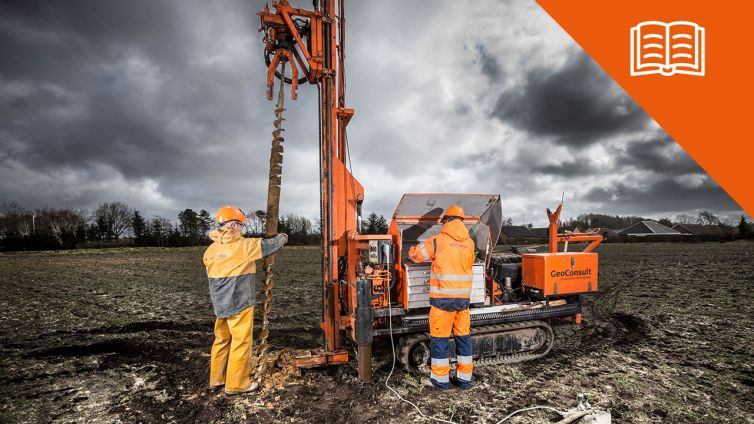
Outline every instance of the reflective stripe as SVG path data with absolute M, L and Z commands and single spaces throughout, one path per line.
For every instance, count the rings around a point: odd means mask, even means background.
M 438 375 L 433 372 L 431 374 L 431 379 L 433 379 L 439 383 L 448 383 L 449 381 L 449 375 L 446 375 L 442 376 Z
M 469 364 L 473 363 L 472 362 L 472 356 L 462 356 L 458 355 L 457 358 L 458 363 Z
M 430 294 L 434 293 L 437 294 L 460 295 L 470 295 L 472 290 L 471 288 L 467 289 L 452 289 L 436 287 L 434 286 L 430 286 Z
M 444 275 L 431 273 L 430 276 L 431 279 L 441 280 L 445 281 L 449 280 L 456 281 L 473 281 L 473 275 Z
M 432 366 L 436 366 L 449 367 L 450 363 L 448 358 L 441 359 L 431 358 L 431 364 Z
M 420 251 L 422 254 L 426 262 L 430 260 L 430 257 L 424 245 L 424 242 L 419 243 Z
M 458 379 L 458 380 L 462 380 L 468 382 L 470 382 L 472 377 L 472 374 L 471 373 L 467 373 L 457 372 L 456 375 Z

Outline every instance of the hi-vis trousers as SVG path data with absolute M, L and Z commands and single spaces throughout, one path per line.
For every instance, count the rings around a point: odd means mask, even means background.
M 449 338 L 452 330 L 455 342 L 457 360 L 456 369 L 456 376 L 459 384 L 464 388 L 470 388 L 473 368 L 472 359 L 472 345 L 470 333 L 470 316 L 468 308 L 462 311 L 448 311 L 432 306 L 429 315 L 430 331 L 431 377 L 432 383 L 437 387 L 443 389 L 448 388 L 450 367 L 449 358 Z
M 229 318 L 217 318 L 214 329 L 215 340 L 211 350 L 210 385 L 215 386 L 225 385 L 225 392 L 236 392 L 248 389 L 251 385 L 250 374 L 250 365 L 252 341 L 253 315 L 254 307 L 252 306 L 243 310 L 239 313 Z

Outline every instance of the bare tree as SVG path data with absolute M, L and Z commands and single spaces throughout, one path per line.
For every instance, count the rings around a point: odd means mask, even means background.
M 708 225 L 719 225 L 720 221 L 717 216 L 708 211 L 703 211 L 699 213 L 697 220 L 697 224 Z
M 103 237 L 110 239 L 118 239 L 129 231 L 131 227 L 133 212 L 128 206 L 121 202 L 115 202 L 100 204 L 93 213 L 93 217 L 101 232 Z
M 41 222 L 45 223 L 48 227 L 51 235 L 60 243 L 62 243 L 64 234 L 74 234 L 78 228 L 84 225 L 86 221 L 87 212 L 85 210 L 71 209 L 43 209 L 45 210 L 36 211 L 37 219 Z
M 32 231 L 32 224 L 33 216 L 32 212 L 26 209 L 17 202 L 4 202 L 0 204 L 0 231 L 3 237 L 13 234 L 14 235 L 25 237 L 30 235 Z
M 690 215 L 686 214 L 681 214 L 677 215 L 675 220 L 677 223 L 684 224 L 691 224 L 696 223 L 696 218 Z
M 245 229 L 244 233 L 248 235 L 260 237 L 264 234 L 265 230 L 266 215 L 266 211 L 261 210 L 257 210 L 257 211 L 246 213 L 247 220 L 244 224 Z

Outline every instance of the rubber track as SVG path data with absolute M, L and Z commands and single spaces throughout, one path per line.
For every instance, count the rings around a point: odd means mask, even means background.
M 492 325 L 477 327 L 472 328 L 470 332 L 472 336 L 476 335 L 494 333 L 503 333 L 522 329 L 533 328 L 541 328 L 545 331 L 546 339 L 542 347 L 534 351 L 522 352 L 505 355 L 497 355 L 474 360 L 474 366 L 486 366 L 518 363 L 536 359 L 543 357 L 548 354 L 552 347 L 554 342 L 554 335 L 550 326 L 546 323 L 542 321 L 525 321 L 521 322 Z M 412 347 L 417 343 L 428 339 L 430 337 L 425 333 L 421 333 L 402 337 L 398 344 L 398 357 L 400 362 L 404 369 L 411 371 L 418 371 L 409 367 L 409 354 Z

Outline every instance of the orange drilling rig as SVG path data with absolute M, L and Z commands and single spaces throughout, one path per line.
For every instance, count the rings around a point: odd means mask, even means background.
M 324 338 L 323 347 L 297 359 L 297 364 L 304 368 L 349 361 L 348 341 L 356 345 L 359 379 L 370 382 L 372 367 L 372 343 L 375 337 L 397 336 L 399 361 L 407 370 L 427 371 L 430 356 L 428 347 L 429 263 L 413 264 L 407 258 L 408 249 L 440 231 L 442 211 L 454 204 L 462 207 L 466 214 L 464 220 L 474 240 L 477 252 L 470 309 L 475 363 L 480 365 L 519 362 L 547 355 L 553 343 L 553 332 L 545 319 L 565 318 L 580 322 L 583 295 L 597 290 L 597 254 L 591 251 L 603 238 L 597 233 L 559 233 L 557 224 L 562 204 L 553 212 L 549 211 L 549 253 L 494 253 L 502 223 L 501 197 L 495 194 L 405 194 L 394 211 L 387 235 L 368 235 L 360 233 L 364 189 L 347 168 L 348 150 L 347 127 L 355 112 L 345 102 L 345 22 L 344 0 L 315 0 L 313 10 L 294 8 L 285 0 L 279 0 L 259 11 L 267 72 L 267 96 L 271 100 L 275 79 L 291 85 L 291 98 L 296 99 L 297 85 L 307 83 L 318 86 L 321 130 L 319 134 L 323 305 L 321 327 Z M 568 242 L 591 242 L 582 252 L 568 252 Z M 284 71 L 287 64 L 290 76 Z

